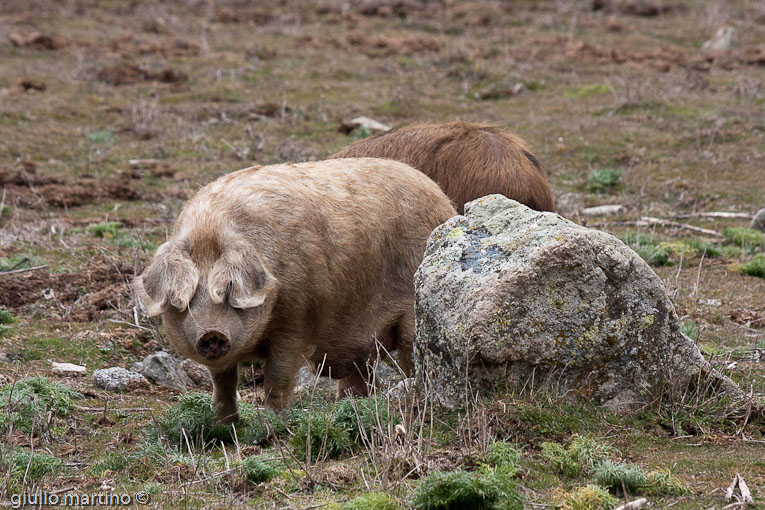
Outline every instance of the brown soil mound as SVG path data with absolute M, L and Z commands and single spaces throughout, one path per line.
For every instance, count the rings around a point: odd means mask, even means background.
M 41 50 L 55 50 L 60 48 L 64 45 L 62 42 L 48 35 L 46 35 L 36 31 L 24 33 L 14 33 L 9 36 L 9 40 L 15 47 L 24 47 Z
M 64 207 L 78 206 L 102 199 L 139 200 L 143 198 L 143 187 L 140 181 L 133 180 L 129 175 L 124 174 L 108 177 L 82 176 L 67 182 L 62 178 L 47 176 L 41 176 L 34 173 L 22 171 L 13 173 L 0 169 L 0 186 L 5 186 L 7 195 L 6 200 L 11 203 L 16 201 L 21 207 L 34 208 L 43 208 L 47 206 Z
M 146 82 L 179 83 L 187 80 L 187 76 L 170 68 L 166 68 L 158 72 L 152 72 L 135 65 L 126 63 L 122 63 L 102 68 L 97 74 L 97 80 L 116 86 L 133 84 L 141 82 Z
M 83 271 L 67 273 L 51 273 L 40 271 L 20 274 L 16 276 L 0 276 L 0 306 L 14 311 L 43 299 L 47 299 L 59 305 L 70 307 L 76 305 L 77 310 L 72 310 L 68 318 L 75 321 L 91 321 L 96 311 L 118 306 L 127 301 L 127 289 L 125 283 L 127 275 L 132 275 L 132 269 L 115 267 L 110 261 L 99 255 L 90 260 Z

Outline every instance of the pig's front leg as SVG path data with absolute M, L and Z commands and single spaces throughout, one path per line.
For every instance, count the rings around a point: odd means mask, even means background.
M 292 348 L 281 348 L 280 342 L 273 342 L 266 361 L 264 372 L 264 388 L 266 396 L 265 406 L 277 410 L 281 410 L 290 402 L 295 382 L 295 377 L 308 356 L 299 350 Z
M 220 423 L 227 424 L 236 422 L 239 418 L 237 408 L 237 402 L 238 364 L 232 366 L 221 370 L 209 369 L 213 382 L 213 402 L 216 408 L 216 417 Z

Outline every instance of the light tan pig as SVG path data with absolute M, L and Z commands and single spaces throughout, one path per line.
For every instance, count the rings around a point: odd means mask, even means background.
M 305 360 L 324 367 L 322 374 L 341 380 L 341 389 L 366 394 L 366 364 L 375 351 L 375 338 L 388 350 L 398 349 L 401 368 L 410 373 L 413 336 L 413 275 L 422 258 L 427 238 L 433 229 L 457 213 L 449 200 L 430 178 L 403 163 L 388 160 L 366 158 L 254 167 L 228 174 L 207 185 L 186 204 L 175 225 L 171 238 L 159 247 L 151 263 L 133 285 L 152 316 L 161 314 L 170 343 L 183 355 L 209 367 L 214 383 L 213 397 L 221 422 L 237 420 L 236 406 L 237 366 L 242 360 L 265 359 L 266 404 L 279 410 L 291 397 L 295 375 Z

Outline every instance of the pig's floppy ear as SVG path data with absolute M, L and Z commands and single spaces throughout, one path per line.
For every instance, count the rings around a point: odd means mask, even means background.
M 139 298 L 144 302 L 150 316 L 156 316 L 165 311 L 168 303 L 181 311 L 186 309 L 196 290 L 199 278 L 199 271 L 190 259 L 187 251 L 176 240 L 165 243 L 158 248 L 151 263 L 142 274 L 133 281 L 133 286 Z
M 208 291 L 212 301 L 216 303 L 223 303 L 228 296 L 229 303 L 232 307 L 242 309 L 251 308 L 261 305 L 266 299 L 276 284 L 276 280 L 263 265 L 257 251 L 248 243 L 240 239 L 228 241 L 221 257 L 213 266 L 208 275 Z

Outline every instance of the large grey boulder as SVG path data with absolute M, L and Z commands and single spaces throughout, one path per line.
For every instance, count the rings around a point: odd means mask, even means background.
M 713 370 L 693 341 L 679 331 L 680 324 L 661 280 L 637 254 L 608 233 L 579 226 L 553 213 L 537 212 L 501 195 L 492 195 L 467 203 L 464 216 L 455 216 L 431 234 L 423 262 L 415 275 L 416 299 L 415 365 L 418 381 L 428 383 L 440 403 L 450 407 L 462 404 L 475 392 L 488 393 L 510 385 L 546 381 L 556 389 L 619 409 L 647 402 L 671 384 L 685 385 L 699 377 L 715 377 L 726 390 L 735 391 L 736 385 Z

